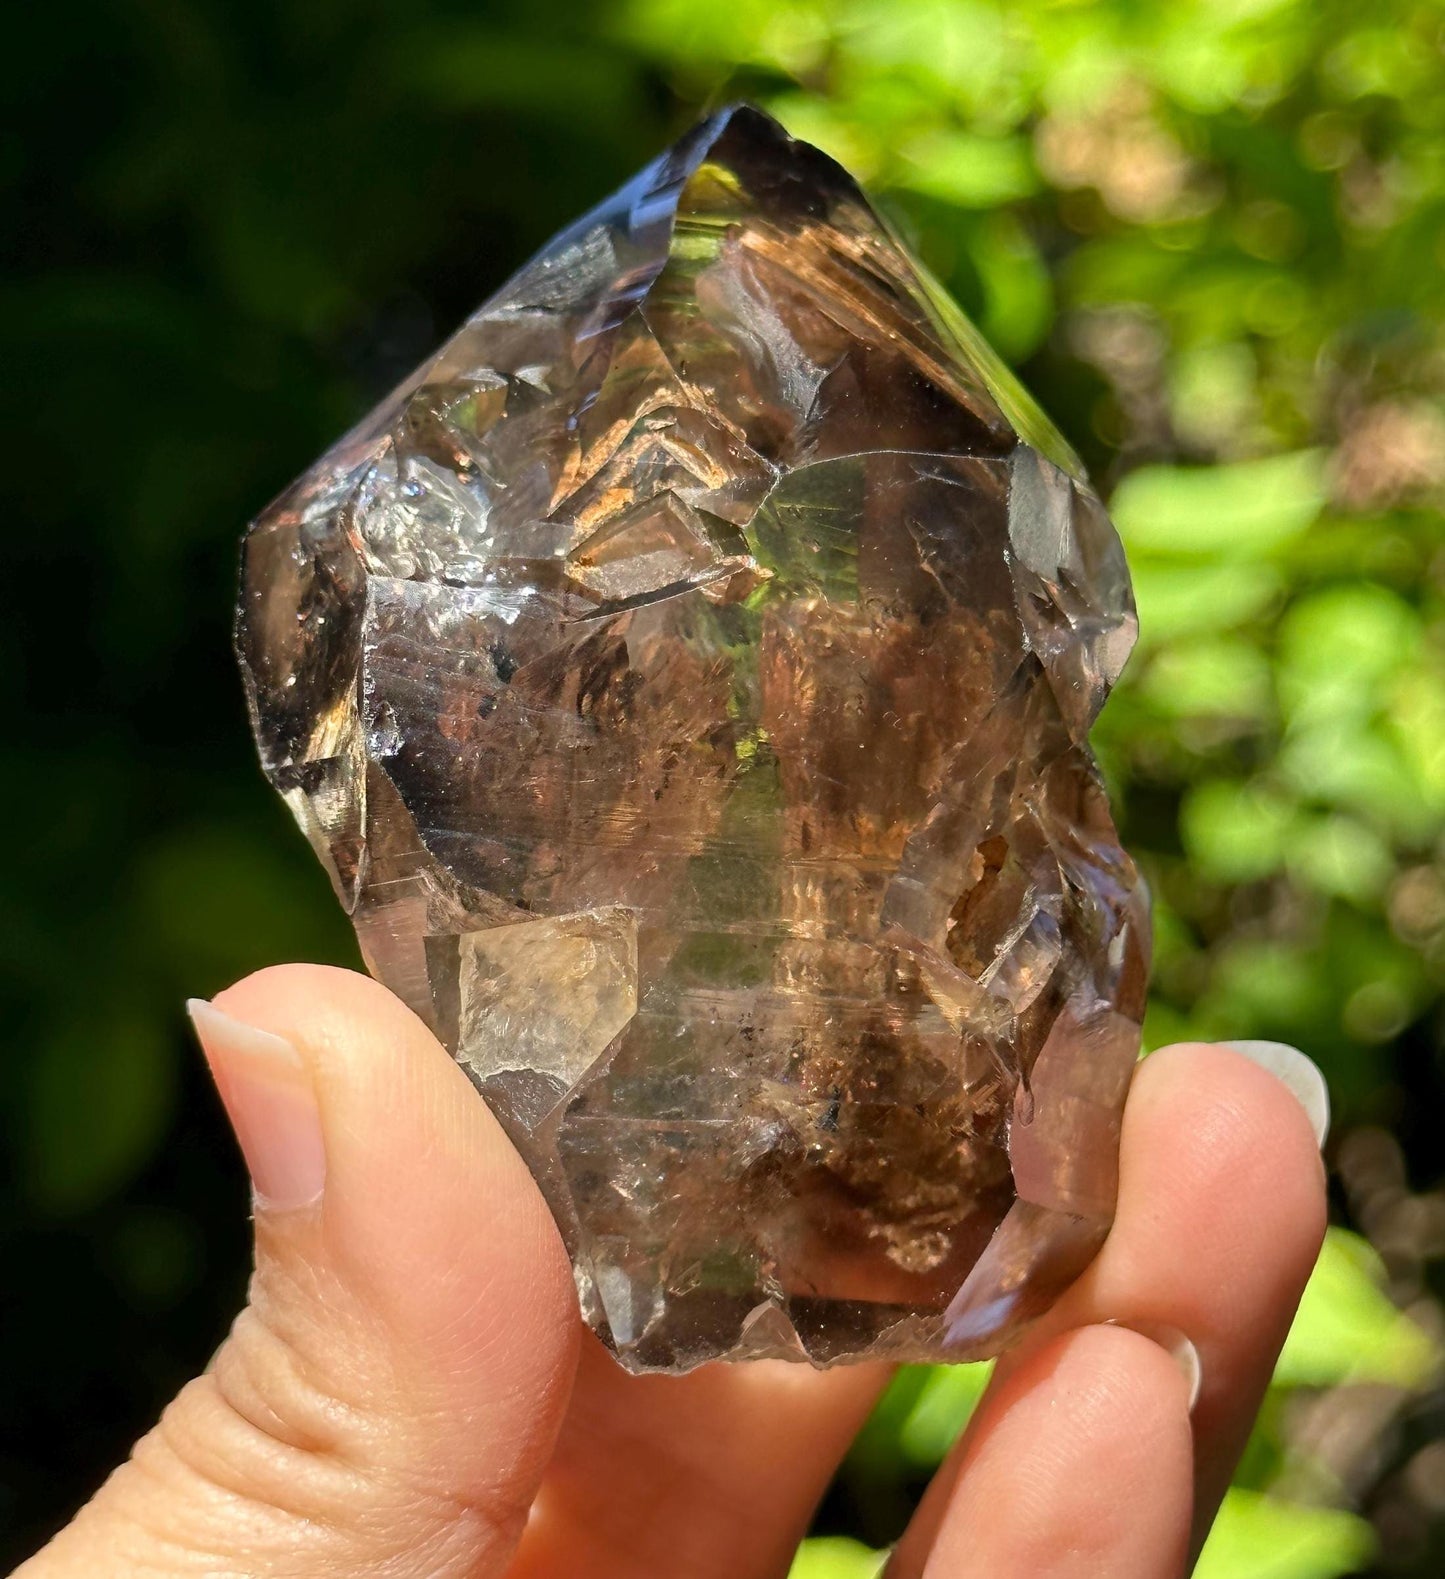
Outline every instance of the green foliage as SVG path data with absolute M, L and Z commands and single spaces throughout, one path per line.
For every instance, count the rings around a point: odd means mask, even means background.
M 899 1432 L 899 1450 L 906 1460 L 922 1467 L 933 1468 L 941 1462 L 966 1425 L 986 1388 L 993 1369 L 992 1364 L 986 1362 L 948 1367 L 934 1367 L 926 1371 L 924 1384 L 901 1424 Z
M 1313 525 L 1324 501 L 1322 456 L 1308 451 L 1233 464 L 1192 468 L 1149 466 L 1133 471 L 1115 491 L 1112 503 L 1115 520 L 1134 561 L 1145 567 L 1156 559 L 1235 563 L 1266 558 Z M 1149 609 L 1140 607 L 1141 631 L 1156 635 Z
M 1381 1260 L 1359 1236 L 1331 1228 L 1275 1371 L 1274 1385 L 1279 1388 L 1371 1382 L 1406 1388 L 1418 1387 L 1432 1377 L 1441 1362 L 1438 1348 L 1420 1327 L 1400 1312 L 1382 1291 L 1385 1278 Z
M 1370 1524 L 1357 1516 L 1337 1510 L 1293 1504 L 1234 1487 L 1225 1498 L 1195 1572 L 1195 1579 L 1335 1579 L 1358 1571 L 1375 1553 L 1376 1542 Z
M 790 1570 L 788 1579 L 878 1579 L 887 1554 L 871 1550 L 860 1543 L 845 1537 L 819 1537 L 804 1541 Z
M 7 98 L 21 130 L 0 161 L 11 275 L 0 289 L 0 431 L 12 438 L 2 659 L 9 706 L 0 985 L 15 1052 L 1 1088 L 0 1255 L 23 1309 L 87 1311 L 85 1345 L 39 1315 L 11 1344 L 35 1362 L 0 1385 L 1 1569 L 89 1488 L 212 1348 L 242 1287 L 245 1247 L 240 1171 L 184 1034 L 179 1002 L 280 957 L 356 957 L 326 884 L 256 774 L 226 645 L 240 525 L 550 232 L 615 184 L 708 102 L 751 94 L 862 177 L 1086 459 L 1129 543 L 1143 628 L 1138 651 L 1095 736 L 1123 826 L 1156 895 L 1156 963 L 1147 1037 L 1269 1035 L 1303 1044 L 1327 1069 L 1340 1133 L 1393 1129 L 1419 1188 L 1445 1176 L 1439 1031 L 1445 988 L 1445 352 L 1441 328 L 1445 177 L 1440 8 L 1425 0 L 613 0 L 368 0 L 365 5 L 79 4 L 21 9 Z M 1359 1236 L 1332 1234 L 1285 1352 L 1263 1422 L 1200 1570 L 1213 1579 L 1323 1579 L 1369 1563 L 1366 1534 L 1348 1513 L 1285 1501 L 1298 1484 L 1343 1496 L 1337 1477 L 1303 1474 L 1292 1406 L 1319 1388 L 1432 1384 L 1437 1356 L 1389 1296 L 1439 1293 L 1428 1233 L 1389 1240 L 1389 1272 Z M 984 1371 L 905 1370 L 845 1468 L 862 1545 L 809 1542 L 795 1574 L 862 1575 L 977 1402 Z M 1445 1553 L 1429 1543 L 1389 1556 L 1392 1572 L 1440 1573 Z

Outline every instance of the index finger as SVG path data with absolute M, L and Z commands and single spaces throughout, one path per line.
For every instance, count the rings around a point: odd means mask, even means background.
M 1325 1176 L 1315 1129 L 1298 1098 L 1276 1075 L 1227 1045 L 1183 1044 L 1159 1051 L 1140 1066 L 1126 1111 L 1118 1218 L 1100 1256 L 1042 1323 L 1038 1335 L 1107 1320 L 1146 1331 L 1173 1327 L 1192 1341 L 1200 1361 L 1200 1388 L 1193 1412 L 1196 1465 L 1195 1547 L 1202 1542 L 1245 1443 L 1321 1244 L 1326 1224 Z
M 1249 1431 L 1321 1241 L 1325 1224 L 1324 1174 L 1312 1121 L 1287 1085 L 1244 1055 L 1226 1046 L 1186 1044 L 1162 1050 L 1140 1066 L 1125 1110 L 1118 1212 L 1113 1230 L 1097 1259 L 1016 1350 L 1001 1361 L 991 1390 L 997 1393 L 1063 1333 L 1109 1322 L 1153 1335 L 1173 1329 L 1188 1338 L 1199 1356 L 1200 1384 L 1192 1415 L 1195 1470 L 1193 1548 L 1202 1542 Z M 903 1543 L 893 1573 L 917 1573 L 948 1511 L 967 1440 L 939 1476 Z M 983 1410 L 980 1421 L 996 1418 L 997 1410 Z

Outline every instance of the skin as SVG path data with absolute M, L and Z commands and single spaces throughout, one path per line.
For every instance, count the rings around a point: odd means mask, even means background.
M 281 1036 L 299 1054 L 304 1107 L 313 1092 L 326 1170 L 321 1196 L 302 1205 L 267 1199 L 260 1182 L 277 1164 L 257 1155 L 213 1029 L 201 1032 L 257 1179 L 255 1269 L 248 1304 L 213 1360 L 71 1523 L 15 1579 L 167 1579 L 171 1576 L 416 1579 L 782 1579 L 819 1496 L 887 1376 L 880 1366 L 817 1373 L 780 1363 L 707 1367 L 684 1378 L 625 1376 L 580 1328 L 567 1258 L 530 1176 L 463 1075 L 412 1013 L 377 984 L 347 972 L 300 965 L 265 970 L 221 994 L 215 1006 L 234 1021 Z M 1160 1051 L 1139 1067 L 1125 1117 L 1118 1223 L 1095 1264 L 999 1369 L 983 1404 L 895 1551 L 888 1578 L 1173 1579 L 1186 1574 L 1242 1447 L 1325 1228 L 1324 1176 L 1310 1120 L 1282 1081 L 1228 1048 L 1190 1044 Z M 1203 1372 L 1197 1404 L 1183 1370 L 1153 1336 L 1173 1329 L 1193 1341 Z

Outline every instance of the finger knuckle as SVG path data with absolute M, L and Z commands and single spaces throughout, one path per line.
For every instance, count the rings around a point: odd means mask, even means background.
M 361 1311 L 350 1310 L 329 1290 L 326 1331 L 317 1331 L 294 1299 L 279 1294 L 272 1274 L 236 1323 L 205 1374 L 185 1387 L 134 1453 L 129 1469 L 132 1523 L 141 1523 L 151 1543 L 207 1561 L 243 1537 L 263 1573 L 280 1557 L 346 1573 L 424 1572 L 436 1576 L 476 1572 L 479 1556 L 514 1546 L 528 1512 L 503 1492 L 451 1484 L 408 1420 L 394 1373 Z

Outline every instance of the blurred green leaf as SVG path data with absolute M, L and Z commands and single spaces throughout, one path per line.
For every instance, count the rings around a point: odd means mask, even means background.
M 1286 842 L 1286 863 L 1299 885 L 1363 905 L 1380 896 L 1394 871 L 1394 858 L 1388 845 L 1375 829 L 1353 817 L 1335 815 L 1301 820 L 1289 830 Z
M 807 1540 L 803 1542 L 790 1569 L 788 1579 L 878 1579 L 888 1554 L 874 1551 L 851 1539 L 839 1537 L 822 1537 Z
M 905 188 L 964 208 L 990 208 L 1028 195 L 1037 185 L 1028 143 L 1019 137 L 992 137 L 938 128 L 908 143 L 901 153 L 897 182 Z
M 1436 824 L 1434 813 L 1423 797 L 1401 745 L 1386 733 L 1359 722 L 1350 716 L 1356 709 L 1341 709 L 1336 715 L 1320 717 L 1306 728 L 1292 729 L 1278 751 L 1277 766 L 1280 776 L 1302 796 L 1317 804 L 1330 804 L 1358 812 L 1409 839 L 1425 839 Z
M 1266 611 L 1285 585 L 1281 574 L 1273 565 L 1238 562 L 1183 567 L 1140 559 L 1132 567 L 1140 625 L 1140 649 L 1209 633 L 1232 630 Z
M 1239 560 L 1265 555 L 1304 532 L 1318 516 L 1324 500 L 1324 470 L 1322 453 L 1313 450 L 1214 468 L 1145 467 L 1127 477 L 1113 495 L 1112 512 L 1127 546 L 1138 552 L 1163 556 Z
M 1052 283 L 1045 263 L 1034 241 L 1012 215 L 996 214 L 981 229 L 972 249 L 972 260 L 983 290 L 982 326 L 991 340 L 1005 356 L 1016 361 L 1031 354 L 1045 338 L 1054 312 Z
M 725 4 L 695 4 L 692 0 L 633 0 L 621 10 L 619 28 L 623 35 L 644 48 L 674 59 L 726 68 L 736 62 L 752 61 L 788 70 L 806 70 L 820 58 L 828 37 L 825 6 L 805 0 L 738 0 Z
M 1395 738 L 1437 819 L 1445 805 L 1445 674 L 1438 661 L 1400 676 L 1392 687 L 1389 702 Z
M 865 1475 L 882 1476 L 903 1461 L 901 1431 L 915 1403 L 927 1386 L 934 1370 L 933 1366 L 914 1364 L 899 1366 L 849 1450 L 849 1461 Z
M 928 85 L 930 102 L 938 104 L 955 98 L 972 111 L 997 114 L 1000 102 L 1008 105 L 1012 60 L 1008 30 L 997 5 L 978 0 L 861 0 L 839 0 L 828 8 L 838 19 L 835 37 L 857 69 L 867 78 L 909 75 Z
M 1276 1368 L 1276 1384 L 1321 1387 L 1347 1382 L 1378 1382 L 1406 1388 L 1418 1387 L 1437 1371 L 1441 1357 L 1435 1344 L 1419 1325 L 1400 1312 L 1383 1292 L 1384 1272 L 1378 1255 L 1357 1235 L 1332 1227 L 1327 1236 Z
M 1361 583 L 1327 588 L 1295 601 L 1281 620 L 1279 635 L 1280 691 L 1288 714 L 1299 721 L 1314 718 L 1338 719 L 1342 710 L 1368 714 L 1378 706 L 1381 683 L 1417 661 L 1422 640 L 1419 616 L 1400 596 L 1385 588 Z
M 1177 640 L 1158 654 L 1140 683 L 1144 694 L 1161 710 L 1176 718 L 1207 716 L 1261 720 L 1272 712 L 1273 686 L 1270 664 L 1262 651 L 1252 643 L 1238 638 L 1207 637 L 1191 641 Z
M 880 175 L 884 152 L 869 127 L 841 114 L 829 102 L 814 95 L 795 93 L 780 93 L 768 106 L 791 135 L 814 144 L 863 179 L 873 179 Z
M 899 1435 L 901 1449 L 913 1463 L 930 1467 L 940 1464 L 967 1424 L 983 1395 L 993 1370 L 992 1362 L 932 1367 L 926 1383 L 902 1424 Z
M 1367 1521 L 1345 1512 L 1284 1502 L 1258 1493 L 1232 1488 L 1227 1494 L 1195 1571 L 1195 1579 L 1336 1579 L 1353 1572 L 1370 1558 L 1376 1545 L 1373 1533 Z
M 1265 784 L 1207 781 L 1190 790 L 1182 807 L 1180 825 L 1185 847 L 1196 868 L 1206 875 L 1227 882 L 1251 881 L 1267 875 L 1281 866 L 1295 810 L 1293 803 Z
M 1229 449 L 1256 415 L 1258 363 L 1252 348 L 1242 340 L 1225 343 L 1207 343 L 1179 351 L 1170 373 L 1170 403 L 1175 429 L 1192 443 Z
M 1231 938 L 1214 950 L 1209 994 L 1198 1008 L 1206 1012 L 1214 1023 L 1233 1035 L 1280 1031 L 1288 1027 L 1314 1027 L 1320 1023 L 1337 995 L 1338 982 L 1333 979 L 1330 962 L 1312 943 L 1295 940 L 1244 936 Z

